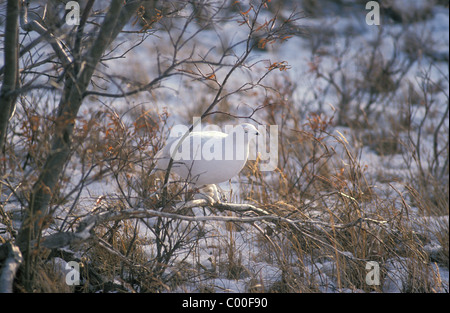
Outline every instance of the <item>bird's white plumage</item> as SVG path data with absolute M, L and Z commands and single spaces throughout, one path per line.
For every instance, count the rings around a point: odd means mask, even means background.
M 165 147 L 156 154 L 157 162 L 156 168 L 160 170 L 167 170 L 171 156 L 174 160 L 171 169 L 171 173 L 175 173 L 184 180 L 193 184 L 199 187 L 204 185 L 215 184 L 227 181 L 237 175 L 245 165 L 247 161 L 249 153 L 249 142 L 259 133 L 255 126 L 245 123 L 235 127 L 233 130 L 227 133 L 216 131 L 208 131 L 192 132 L 180 143 L 181 137 L 169 139 Z

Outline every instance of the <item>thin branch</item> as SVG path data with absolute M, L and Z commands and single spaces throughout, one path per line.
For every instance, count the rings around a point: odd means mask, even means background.
M 83 242 L 87 240 L 91 237 L 91 231 L 97 226 L 104 223 L 129 219 L 141 219 L 157 217 L 175 220 L 182 220 L 191 222 L 217 221 L 224 222 L 247 223 L 263 222 L 284 223 L 291 225 L 298 231 L 304 235 L 329 247 L 336 249 L 308 232 L 304 227 L 315 227 L 322 231 L 325 228 L 342 230 L 348 228 L 361 225 L 362 222 L 373 223 L 382 226 L 387 223 L 386 221 L 367 218 L 359 218 L 347 224 L 331 224 L 317 220 L 293 219 L 271 214 L 263 209 L 257 207 L 250 204 L 244 204 L 224 203 L 218 202 L 212 203 L 204 199 L 197 199 L 185 203 L 183 202 L 176 207 L 177 211 L 191 209 L 197 207 L 209 207 L 224 211 L 229 211 L 246 215 L 244 216 L 214 215 L 210 216 L 189 216 L 176 213 L 167 212 L 162 208 L 155 210 L 151 210 L 140 208 L 116 211 L 111 210 L 99 214 L 86 216 L 80 223 L 76 232 L 60 232 L 43 238 L 43 246 L 50 248 L 60 248 L 66 246 Z M 342 252 L 341 254 L 352 259 L 357 259 Z M 256 216 L 252 216 L 248 214 L 256 214 Z
M 64 67 L 69 66 L 72 62 L 70 57 L 65 50 L 63 42 L 42 25 L 42 24 L 35 20 L 28 22 L 28 3 L 23 3 L 21 11 L 20 21 L 21 25 L 21 28 L 27 31 L 34 31 L 38 33 L 49 42 Z
M 255 15 L 253 19 L 253 22 L 250 28 L 249 34 L 246 40 L 246 49 L 244 53 L 239 57 L 237 59 L 235 63 L 225 76 L 221 83 L 216 81 L 219 87 L 211 103 L 196 122 L 197 123 L 192 124 L 188 131 L 184 134 L 178 142 L 177 147 L 173 150 L 175 151 L 179 150 L 177 149 L 193 130 L 197 124 L 201 122 L 210 112 L 217 104 L 225 98 L 222 94 L 225 86 L 235 70 L 243 66 L 246 61 L 253 50 L 257 45 L 257 43 L 250 44 L 252 39 L 252 35 L 255 30 L 256 21 L 258 17 L 259 13 L 265 2 L 263 0 L 259 7 L 255 11 Z M 165 175 L 164 179 L 162 197 L 162 203 L 164 207 L 167 203 L 167 188 L 171 170 L 173 163 L 173 158 L 171 155 L 169 162 Z M 246 16 L 242 15 L 243 19 L 247 22 Z M 238 89 L 244 88 L 242 86 Z

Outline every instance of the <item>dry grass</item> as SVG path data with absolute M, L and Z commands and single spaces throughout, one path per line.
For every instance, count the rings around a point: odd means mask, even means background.
M 270 95 L 266 100 L 272 103 L 264 118 L 274 124 L 285 123 L 280 129 L 280 161 L 278 170 L 270 173 L 260 173 L 256 161 L 251 161 L 241 175 L 241 184 L 246 187 L 239 196 L 278 216 L 323 222 L 326 226 L 314 225 L 297 228 L 285 223 L 267 223 L 259 225 L 233 224 L 229 222 L 210 225 L 159 218 L 152 222 L 139 220 L 121 221 L 104 225 L 95 231 L 95 240 L 82 249 L 85 267 L 82 287 L 75 289 L 82 292 L 104 291 L 141 292 L 196 290 L 202 292 L 233 290 L 218 286 L 217 280 L 245 282 L 245 288 L 237 291 L 266 292 L 383 291 L 383 287 L 395 285 L 401 292 L 437 292 L 448 291 L 448 286 L 439 274 L 436 265 L 448 267 L 448 193 L 430 174 L 427 181 L 396 176 L 396 183 L 405 186 L 401 192 L 390 178 L 372 185 L 366 175 L 370 168 L 362 166 L 359 160 L 359 147 L 352 146 L 351 136 L 334 131 L 334 119 L 323 114 L 311 113 L 306 120 L 292 112 L 294 105 L 288 101 L 292 85 L 286 84 L 279 94 Z M 123 125 L 115 113 L 106 113 L 102 124 L 81 123 L 80 134 L 80 158 L 86 158 L 88 149 L 95 151 L 97 160 L 103 160 L 94 175 L 95 180 L 109 176 L 117 188 L 117 195 L 106 195 L 97 210 L 121 210 L 133 204 L 153 210 L 160 206 L 159 198 L 153 194 L 161 188 L 155 177 L 147 175 L 152 167 L 150 157 L 142 151 L 157 151 L 162 142 L 163 129 L 147 128 L 148 124 Z M 37 264 L 34 284 L 37 292 L 74 291 L 55 278 L 56 272 L 46 264 Z M 367 137 L 363 139 L 363 146 L 369 146 L 381 157 L 409 152 L 393 137 L 389 137 L 388 145 L 369 131 Z M 366 283 L 366 261 L 375 261 L 380 264 L 381 286 L 371 286 Z M 171 201 L 183 200 L 184 189 L 181 185 L 171 184 L 169 190 Z M 254 265 L 262 262 L 277 270 L 277 274 L 269 278 L 263 275 L 265 269 Z M 206 209 L 203 214 L 224 214 Z M 207 241 L 215 245 L 204 248 Z M 343 228 L 332 227 L 338 225 L 351 225 Z M 98 136 L 89 136 L 89 132 L 96 132 Z M 188 215 L 193 212 L 176 211 Z M 357 222 L 361 217 L 369 220 Z M 150 255 L 146 247 L 152 247 Z

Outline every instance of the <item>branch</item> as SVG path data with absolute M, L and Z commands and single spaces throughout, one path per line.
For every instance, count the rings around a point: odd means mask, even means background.
M 147 84 L 132 90 L 128 91 L 124 91 L 120 93 L 112 93 L 93 91 L 87 91 L 83 93 L 83 98 L 91 95 L 104 97 L 117 98 L 127 97 L 141 92 L 147 90 L 149 90 L 163 80 L 169 77 L 182 74 L 178 73 L 170 73 L 174 68 L 180 64 L 178 63 L 173 64 L 168 68 L 160 75 Z
M 80 20 L 80 24 L 78 25 L 76 35 L 73 52 L 76 62 L 77 66 L 79 66 L 78 61 L 79 63 L 81 48 L 81 43 L 85 25 L 90 12 L 95 1 L 96 0 L 89 0 L 86 5 L 83 11 L 83 13 Z
M 295 20 L 295 13 L 291 14 L 288 20 L 285 21 L 275 28 L 275 22 L 277 17 L 273 18 L 271 21 L 259 26 L 257 23 L 258 18 L 262 10 L 266 5 L 266 1 L 262 1 L 258 7 L 250 6 L 254 14 L 250 21 L 247 16 L 242 10 L 239 10 L 242 20 L 241 25 L 246 24 L 249 28 L 249 32 L 247 38 L 241 41 L 247 46 L 245 50 L 237 59 L 223 79 L 220 84 L 216 79 L 215 82 L 219 86 L 212 101 L 196 122 L 191 125 L 189 129 L 181 138 L 178 142 L 178 146 L 174 150 L 175 152 L 178 148 L 193 130 L 197 124 L 201 122 L 204 118 L 210 114 L 214 107 L 224 99 L 233 94 L 246 89 L 247 85 L 252 90 L 253 84 L 245 84 L 233 92 L 223 95 L 224 89 L 235 70 L 239 68 L 245 67 L 245 63 L 254 49 L 258 46 L 258 42 L 252 40 L 253 35 L 263 28 L 266 30 L 265 39 L 265 44 L 270 42 L 283 41 L 290 36 L 290 29 L 287 23 Z M 171 155 L 164 179 L 162 197 L 162 203 L 164 207 L 167 203 L 167 188 L 171 170 L 173 163 L 173 158 Z M 268 72 L 261 77 L 257 83 L 258 84 L 276 67 L 271 67 Z M 171 39 L 175 49 L 176 50 L 181 39 L 181 34 L 176 42 Z M 198 34 L 197 30 L 189 39 Z M 224 52 L 223 57 L 227 54 L 228 49 Z M 189 21 L 188 19 L 184 27 L 186 28 Z M 174 60 L 177 54 L 174 53 Z M 183 35 L 185 29 L 182 32 Z M 182 45 L 186 43 L 185 41 Z
M 59 39 L 47 29 L 40 23 L 38 21 L 34 20 L 30 22 L 28 20 L 28 4 L 24 2 L 22 5 L 21 16 L 20 17 L 21 28 L 26 31 L 34 31 L 38 33 L 49 42 L 64 67 L 66 67 L 70 65 L 72 61 L 70 57 L 65 50 L 63 45 L 60 39 Z
M 344 229 L 359 225 L 363 222 L 370 222 L 379 225 L 383 225 L 388 222 L 366 218 L 359 218 L 347 224 L 330 224 L 320 221 L 315 220 L 293 219 L 288 218 L 269 213 L 265 210 L 249 204 L 240 204 L 216 202 L 212 203 L 204 199 L 197 199 L 185 203 L 181 202 L 175 208 L 176 211 L 191 209 L 197 207 L 209 207 L 224 211 L 230 211 L 242 214 L 246 214 L 246 216 L 223 216 L 219 215 L 207 216 L 190 216 L 174 213 L 166 212 L 164 208 L 156 210 L 150 210 L 142 208 L 134 208 L 126 210 L 116 211 L 109 211 L 94 215 L 90 215 L 84 218 L 75 232 L 62 232 L 50 235 L 43 238 L 42 245 L 47 248 L 53 249 L 83 242 L 89 239 L 92 235 L 91 231 L 97 226 L 104 223 L 115 221 L 120 221 L 130 219 L 138 219 L 158 217 L 191 222 L 213 221 L 243 223 L 265 222 L 286 223 L 292 226 L 303 235 L 321 243 L 334 249 L 335 248 L 312 235 L 308 231 L 301 229 L 305 227 L 315 227 L 322 231 L 323 228 L 336 229 Z M 256 214 L 256 216 L 252 216 L 248 214 Z M 343 255 L 349 257 L 343 251 Z

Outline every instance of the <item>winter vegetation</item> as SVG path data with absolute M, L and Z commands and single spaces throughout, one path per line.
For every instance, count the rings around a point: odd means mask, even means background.
M 358 292 L 449 293 L 449 1 L 379 1 L 379 23 L 370 23 L 378 8 L 365 6 L 368 1 L 324 0 L 223 0 L 71 1 L 1 1 L 0 7 L 0 292 L 96 292 L 153 293 L 216 292 L 311 293 Z M 174 126 L 181 124 L 193 131 L 196 116 L 204 127 L 246 124 L 267 127 L 266 139 L 270 140 L 269 125 L 277 126 L 277 164 L 273 170 L 261 170 L 264 159 L 256 153 L 235 178 L 217 185 L 221 198 L 203 196 L 173 173 L 155 170 L 158 152 L 163 149 Z

